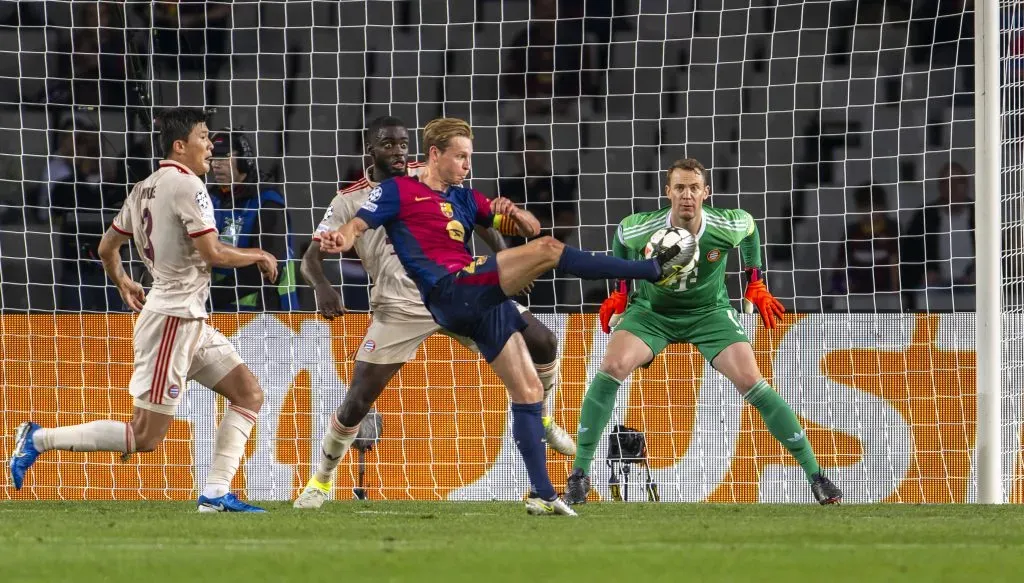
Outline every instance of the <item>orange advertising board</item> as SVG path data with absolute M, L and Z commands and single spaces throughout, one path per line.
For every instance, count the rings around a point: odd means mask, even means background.
M 743 317 L 763 373 L 800 415 L 821 463 L 853 502 L 964 502 L 973 499 L 971 473 L 975 423 L 974 367 L 973 314 L 916 315 L 910 314 L 849 315 L 788 316 L 783 327 L 769 333 L 751 317 Z M 382 439 L 366 458 L 365 486 L 372 499 L 516 499 L 527 490 L 526 474 L 509 437 L 507 400 L 498 379 L 476 355 L 446 337 L 435 334 L 399 373 L 376 405 L 385 426 Z M 690 346 L 674 345 L 623 385 L 613 420 L 645 432 L 652 472 L 663 501 L 806 502 L 810 495 L 800 470 L 768 432 L 756 413 Z M 265 403 L 234 485 L 251 499 L 290 499 L 311 474 L 328 416 L 340 402 L 351 377 L 353 356 L 368 325 L 367 315 L 352 314 L 328 323 L 315 315 L 217 314 L 210 321 L 231 338 L 264 387 Z M 125 389 L 132 371 L 132 315 L 0 315 L 2 421 L 0 446 L 7 455 L 16 425 L 29 418 L 48 427 L 108 418 L 129 420 L 132 400 Z M 154 452 L 134 455 L 126 463 L 109 453 L 48 452 L 42 456 L 20 492 L 2 481 L 4 499 L 192 499 L 203 481 L 222 404 L 208 391 L 192 383 L 164 444 Z M 541 316 L 562 339 L 561 382 L 553 404 L 556 420 L 574 434 L 586 385 L 598 368 L 607 340 L 591 314 Z M 1024 482 L 1017 476 L 1020 439 L 1016 420 L 1005 420 L 1004 467 L 1007 491 L 1014 503 L 1024 497 Z M 353 454 L 341 464 L 335 490 L 337 498 L 349 498 L 357 475 Z M 572 461 L 551 452 L 548 467 L 557 487 L 561 487 Z M 606 496 L 608 473 L 601 446 L 593 468 L 596 491 Z M 1007 386 L 1007 411 L 1019 401 L 1018 388 Z

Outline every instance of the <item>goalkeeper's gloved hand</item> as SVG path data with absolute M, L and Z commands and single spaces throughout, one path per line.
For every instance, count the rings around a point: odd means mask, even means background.
M 774 329 L 785 311 L 783 305 L 771 295 L 761 277 L 760 270 L 756 268 L 751 268 L 747 270 L 749 280 L 744 297 L 744 311 L 751 314 L 756 306 L 766 328 Z
M 599 317 L 603 331 L 607 334 L 611 332 L 612 328 L 616 326 L 627 306 L 628 302 L 627 283 L 623 280 L 619 280 L 618 289 L 610 294 L 602 304 L 599 311 Z

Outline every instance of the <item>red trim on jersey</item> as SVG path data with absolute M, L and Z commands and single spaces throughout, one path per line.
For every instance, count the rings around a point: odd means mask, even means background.
M 363 178 L 346 188 L 340 190 L 336 193 L 342 195 L 350 193 L 371 186 L 365 175 Z
M 209 228 L 193 233 L 189 233 L 190 238 L 196 238 L 211 232 L 216 232 L 216 228 Z
M 180 173 L 184 174 L 195 175 L 192 171 L 182 164 L 172 160 L 162 160 L 159 164 L 160 168 L 169 167 L 173 167 L 177 169 Z
M 407 169 L 410 168 L 419 168 L 424 167 L 427 165 L 423 162 L 417 161 L 412 161 L 407 163 Z
M 175 317 L 168 316 L 165 322 L 164 330 L 158 351 L 157 364 L 151 384 L 150 391 L 150 401 L 155 404 L 162 404 L 166 381 L 168 364 L 173 351 L 173 346 L 179 319 Z
M 133 233 L 131 232 L 126 231 L 118 227 L 116 224 L 112 223 L 111 226 L 114 230 L 123 235 L 129 236 L 133 236 Z

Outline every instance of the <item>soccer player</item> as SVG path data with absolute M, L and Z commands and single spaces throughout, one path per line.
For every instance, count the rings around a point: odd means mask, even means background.
M 416 286 L 406 273 L 383 229 L 369 232 L 355 242 L 355 249 L 373 282 L 370 300 L 373 318 L 355 358 L 355 368 L 349 389 L 334 415 L 322 440 L 318 469 L 293 504 L 297 508 L 319 508 L 330 496 L 333 473 L 356 437 L 360 423 L 390 380 L 426 339 L 436 332 L 443 332 L 424 305 Z M 400 176 L 418 176 L 424 168 L 422 162 L 407 162 L 409 136 L 405 124 L 397 118 L 386 116 L 372 120 L 367 130 L 367 153 L 373 161 L 364 178 L 337 194 L 319 225 L 302 262 L 302 274 L 314 288 L 320 313 L 329 320 L 344 313 L 342 298 L 324 275 L 322 264 L 324 256 L 320 249 L 320 233 L 334 230 L 352 219 L 374 189 L 383 181 Z M 557 336 L 520 305 L 515 304 L 527 324 L 522 335 L 544 389 L 543 403 L 546 409 L 559 375 Z M 571 437 L 544 411 L 542 415 L 546 442 L 562 455 L 573 455 L 576 447 Z M 493 250 L 505 249 L 505 239 L 496 230 L 477 226 L 476 230 Z M 455 337 L 473 350 L 477 350 L 470 339 Z
M 198 499 L 199 512 L 264 512 L 242 501 L 228 491 L 264 397 L 258 382 L 226 337 L 206 322 L 212 267 L 238 268 L 255 264 L 271 283 L 277 276 L 277 260 L 273 255 L 256 248 L 239 249 L 219 241 L 210 197 L 200 176 L 208 173 L 212 149 L 205 114 L 200 110 L 181 108 L 167 111 L 161 118 L 160 140 L 165 156 L 158 169 L 135 186 L 98 245 L 104 269 L 128 306 L 139 314 L 134 327 L 134 370 L 128 388 L 135 400 L 131 423 L 103 419 L 74 426 L 43 428 L 28 420 L 16 429 L 16 440 L 9 466 L 15 488 L 21 489 L 25 474 L 40 454 L 48 450 L 121 452 L 126 459 L 130 453 L 153 451 L 163 440 L 190 378 L 212 389 L 230 402 L 217 431 L 207 482 Z M 154 280 L 148 297 L 140 284 L 132 280 L 122 267 L 119 249 L 132 238 Z
M 423 150 L 427 157 L 426 166 L 418 177 L 400 177 L 385 181 L 371 191 L 356 216 L 337 230 L 321 233 L 321 250 L 332 253 L 348 251 L 367 230 L 383 226 L 403 267 L 417 285 L 426 307 L 437 324 L 449 332 L 472 339 L 508 389 L 513 417 L 512 432 L 533 486 L 525 504 L 529 513 L 576 515 L 555 492 L 547 473 L 541 414 L 543 389 L 521 333 L 527 324 L 509 297 L 516 295 L 541 274 L 556 267 L 568 274 L 595 279 L 614 277 L 669 282 L 679 275 L 679 264 L 686 258 L 678 245 L 663 251 L 652 260 L 634 261 L 589 253 L 566 246 L 552 237 L 541 237 L 522 246 L 500 251 L 495 256 L 471 257 L 465 236 L 476 225 L 498 228 L 501 233 L 532 237 L 540 233 L 537 219 L 502 196 L 491 200 L 475 190 L 462 186 L 469 172 L 473 137 L 469 125 L 460 119 L 442 118 L 429 122 L 423 131 Z
M 573 472 L 568 478 L 565 499 L 572 504 L 584 504 L 590 487 L 589 472 L 597 444 L 611 416 L 617 390 L 624 379 L 640 366 L 646 366 L 671 342 L 691 342 L 719 373 L 723 374 L 758 411 L 771 434 L 790 452 L 804 471 L 815 499 L 822 504 L 839 503 L 842 491 L 822 474 L 810 444 L 793 410 L 763 378 L 750 343 L 726 294 L 723 275 L 729 250 L 738 246 L 748 281 L 744 299 L 758 309 L 765 326 L 773 329 L 785 308 L 767 291 L 761 271 L 760 236 L 752 217 L 746 211 L 702 206 L 710 192 L 703 166 L 695 159 L 678 160 L 668 169 L 665 193 L 671 204 L 659 210 L 631 215 L 620 222 L 613 246 L 613 255 L 624 258 L 641 256 L 653 232 L 670 225 L 686 229 L 698 239 L 700 256 L 696 265 L 670 289 L 639 282 L 631 296 L 627 296 L 624 280 L 599 309 L 603 332 L 612 334 L 599 370 L 587 390 L 579 417 L 578 446 Z

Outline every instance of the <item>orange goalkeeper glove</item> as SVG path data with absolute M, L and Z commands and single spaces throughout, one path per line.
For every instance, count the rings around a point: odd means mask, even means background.
M 611 293 L 602 304 L 599 311 L 599 317 L 603 331 L 608 334 L 617 323 L 628 304 L 627 284 L 624 280 L 620 280 L 617 290 Z
M 744 296 L 744 308 L 746 313 L 752 313 L 754 307 L 756 307 L 766 328 L 774 329 L 785 311 L 783 305 L 771 295 L 761 277 L 759 269 L 746 270 L 750 278 Z

